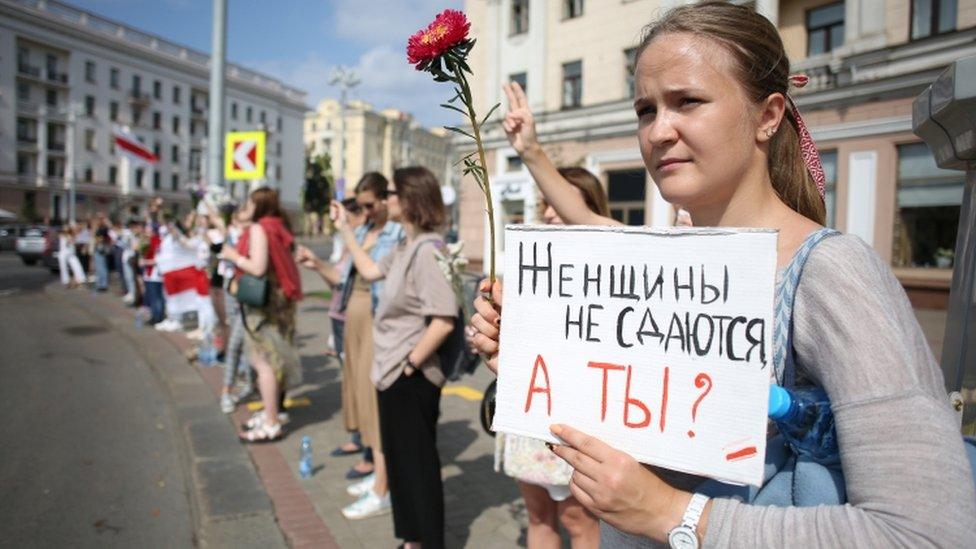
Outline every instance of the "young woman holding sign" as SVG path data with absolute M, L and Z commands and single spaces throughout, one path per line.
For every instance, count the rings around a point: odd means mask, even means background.
M 602 547 L 650 546 L 669 543 L 669 533 L 686 533 L 671 544 L 744 547 L 789 546 L 970 546 L 976 538 L 976 503 L 971 475 L 953 414 L 948 405 L 942 377 L 901 286 L 883 260 L 857 236 L 841 235 L 823 239 L 824 210 L 814 147 L 788 94 L 789 86 L 804 81 L 790 77 L 788 59 L 774 25 L 747 7 L 719 1 L 676 8 L 648 28 L 637 52 L 635 72 L 639 146 L 646 166 L 665 200 L 683 205 L 696 226 L 767 227 L 778 229 L 778 267 L 788 267 L 798 250 L 809 255 L 801 276 L 783 277 L 777 286 L 795 285 L 792 319 L 792 345 L 785 352 L 802 384 L 822 385 L 832 401 L 846 486 L 846 504 L 809 507 L 772 507 L 696 494 L 703 479 L 646 468 L 629 456 L 567 425 L 553 425 L 552 432 L 566 443 L 553 450 L 574 467 L 571 493 L 602 520 Z M 567 223 L 610 224 L 614 221 L 592 214 L 555 170 L 540 148 L 524 94 L 516 84 L 506 87 L 511 107 L 503 127 L 548 200 Z M 479 298 L 472 322 L 479 330 L 474 343 L 497 366 L 499 309 Z M 495 303 L 501 304 L 501 287 L 492 288 Z

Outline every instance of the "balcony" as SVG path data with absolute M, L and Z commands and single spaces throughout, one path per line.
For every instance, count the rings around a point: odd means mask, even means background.
M 24 76 L 28 76 L 33 78 L 40 79 L 41 77 L 41 69 L 37 67 L 24 63 L 18 63 L 18 74 Z
M 67 85 L 68 81 L 68 77 L 66 73 L 59 72 L 52 70 L 47 70 L 47 81 L 62 85 Z
M 142 106 L 147 106 L 150 104 L 151 98 L 150 94 L 139 90 L 130 90 L 128 95 L 128 99 L 131 104 Z
M 50 152 L 59 153 L 63 153 L 65 150 L 65 142 L 48 142 L 47 146 L 47 150 Z

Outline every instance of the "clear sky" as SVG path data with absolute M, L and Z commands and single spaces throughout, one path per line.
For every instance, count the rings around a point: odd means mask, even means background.
M 228 0 L 227 60 L 268 74 L 307 92 L 307 102 L 311 107 L 324 97 L 338 97 L 338 91 L 327 83 L 329 70 L 338 63 L 356 69 L 363 82 L 350 95 L 368 102 L 380 109 L 391 107 L 411 112 L 424 125 L 431 126 L 457 122 L 456 118 L 438 105 L 450 97 L 450 88 L 444 84 L 434 84 L 429 74 L 416 72 L 406 61 L 405 47 L 408 36 L 426 24 L 440 11 L 447 8 L 462 9 L 462 0 Z M 65 0 L 73 5 L 208 53 L 211 49 L 212 3 L 206 0 Z

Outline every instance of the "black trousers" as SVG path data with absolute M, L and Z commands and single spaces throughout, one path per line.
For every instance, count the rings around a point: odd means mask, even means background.
M 428 381 L 421 372 L 416 372 L 410 377 L 402 376 L 387 389 L 378 393 L 378 400 L 381 437 L 388 475 L 396 537 L 408 542 L 421 542 L 425 549 L 444 548 L 444 502 L 440 460 L 436 444 L 436 435 L 441 389 Z

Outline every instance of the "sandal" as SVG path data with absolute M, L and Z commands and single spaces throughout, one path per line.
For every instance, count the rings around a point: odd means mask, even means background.
M 338 457 L 357 454 L 363 452 L 364 448 L 363 446 L 356 444 L 356 448 L 352 450 L 348 450 L 344 447 L 345 444 L 338 446 L 330 452 L 330 456 L 334 457 Z M 348 444 L 355 444 L 350 441 Z
M 276 441 L 282 438 L 284 432 L 282 424 L 278 423 L 272 426 L 264 424 L 245 432 L 239 433 L 239 438 L 242 442 L 259 443 Z

